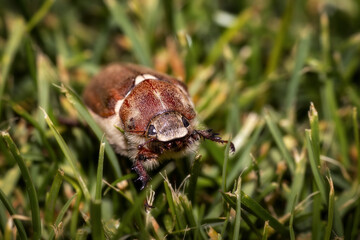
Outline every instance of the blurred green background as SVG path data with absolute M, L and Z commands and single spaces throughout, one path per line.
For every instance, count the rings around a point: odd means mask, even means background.
M 0 238 L 67 239 L 105 238 L 172 239 L 311 239 L 359 239 L 360 203 L 359 117 L 357 112 L 360 106 L 360 2 L 355 0 L 219 1 L 193 0 L 74 1 L 34 0 L 0 0 L 0 129 L 2 133 L 0 144 Z M 82 104 L 80 96 L 83 88 L 104 65 L 114 62 L 130 62 L 148 66 L 177 77 L 185 82 L 194 101 L 202 127 L 212 128 L 226 139 L 232 138 L 237 151 L 229 157 L 225 147 L 206 141 L 202 143 L 198 152 L 202 157 L 191 156 L 177 161 L 168 161 L 151 173 L 153 177 L 152 188 L 155 192 L 154 208 L 145 213 L 142 204 L 150 189 L 139 193 L 132 180 L 131 162 L 124 157 L 116 156 L 109 146 L 99 147 L 102 135 Z M 102 178 L 112 184 L 112 188 L 102 182 Z

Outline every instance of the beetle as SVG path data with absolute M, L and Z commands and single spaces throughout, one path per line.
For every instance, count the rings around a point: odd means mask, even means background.
M 220 143 L 228 143 L 210 129 L 204 130 L 196 129 L 197 124 L 195 108 L 184 83 L 175 78 L 142 66 L 131 64 L 123 64 L 115 63 L 106 67 L 92 79 L 83 92 L 84 103 L 95 120 L 105 133 L 107 139 L 118 154 L 129 157 L 133 162 L 133 169 L 137 173 L 142 184 L 141 190 L 145 187 L 150 178 L 147 172 L 157 166 L 162 159 L 176 158 L 195 150 L 199 139 L 208 139 Z M 231 152 L 235 151 L 234 145 L 230 143 Z

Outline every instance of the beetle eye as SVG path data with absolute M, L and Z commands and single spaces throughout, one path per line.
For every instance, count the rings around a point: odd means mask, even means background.
M 148 131 L 148 135 L 156 135 L 157 132 L 156 131 L 155 127 L 152 125 L 150 125 Z
M 182 121 L 184 126 L 187 127 L 189 126 L 189 124 L 188 120 L 184 117 L 182 117 Z

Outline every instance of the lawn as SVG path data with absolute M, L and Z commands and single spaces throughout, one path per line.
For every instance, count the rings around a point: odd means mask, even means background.
M 293 239 L 360 239 L 360 142 L 359 138 L 360 80 L 360 2 L 349 0 L 266 1 L 144 0 L 125 1 L 121 0 L 68 0 L 0 1 L 0 239 Z M 152 180 L 142 192 L 129 159 L 115 153 L 83 103 L 81 95 L 84 88 L 102 67 L 115 61 L 139 64 L 176 77 L 186 84 L 195 106 L 200 129 L 211 128 L 225 139 L 231 139 L 237 150 L 229 154 L 229 144 L 219 144 L 206 140 L 201 142 L 198 151 L 180 159 L 168 159 L 150 173 Z M 145 209 L 145 200 L 153 207 Z

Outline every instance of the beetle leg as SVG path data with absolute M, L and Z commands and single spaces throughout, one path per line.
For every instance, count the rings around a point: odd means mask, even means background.
M 229 141 L 221 139 L 222 138 L 217 135 L 219 135 L 218 133 L 214 133 L 212 129 L 209 129 L 205 130 L 195 130 L 196 133 L 201 137 L 205 139 L 209 139 L 209 140 L 223 144 L 225 144 L 229 142 Z M 231 152 L 235 152 L 235 148 L 233 143 L 231 141 L 230 144 L 230 148 Z
M 151 179 L 146 170 L 143 163 L 151 159 L 157 159 L 158 155 L 143 147 L 139 150 L 135 160 L 133 168 L 139 176 L 137 180 L 141 181 L 142 185 L 140 190 L 144 189 L 150 179 Z
M 144 189 L 144 188 L 147 184 L 147 183 L 150 179 L 150 177 L 144 167 L 141 161 L 139 160 L 135 160 L 133 168 L 139 177 L 135 180 L 137 180 L 141 181 L 142 185 L 140 189 L 140 190 Z

